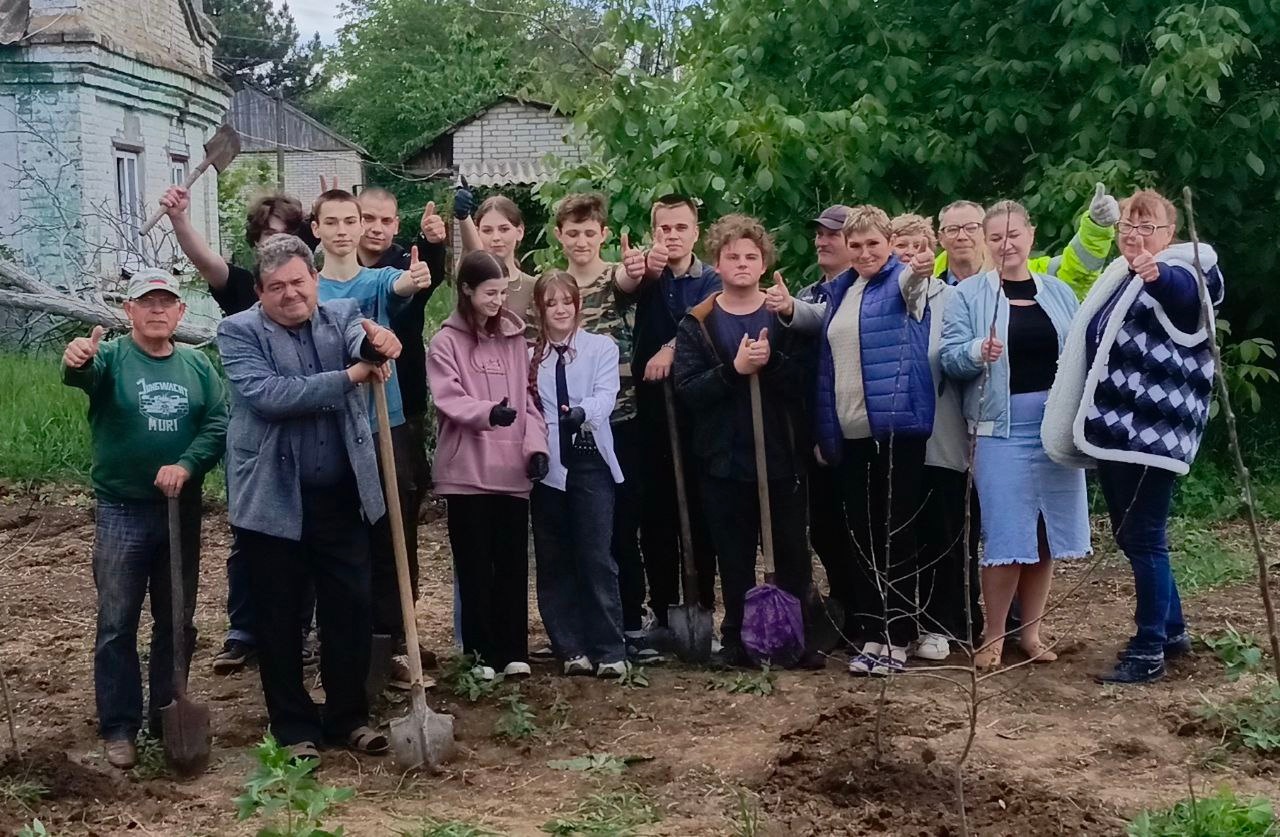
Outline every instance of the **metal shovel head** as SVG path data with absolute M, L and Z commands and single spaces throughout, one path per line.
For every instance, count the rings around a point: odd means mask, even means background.
M 206 159 L 218 172 L 222 172 L 236 157 L 240 153 L 241 147 L 239 135 L 230 124 L 225 123 L 209 138 L 204 147 Z
M 711 612 L 696 604 L 689 605 L 671 605 L 668 609 L 668 624 L 671 631 L 674 650 L 678 658 L 683 662 L 697 664 L 705 664 L 710 662 L 712 655 L 713 621 Z
M 398 767 L 405 771 L 417 768 L 425 764 L 434 769 L 448 760 L 457 752 L 453 733 L 454 719 L 452 715 L 436 713 L 425 707 L 425 698 L 419 710 L 392 720 L 389 728 L 391 745 L 394 759 Z
M 210 712 L 206 706 L 192 702 L 185 697 L 179 697 L 160 710 L 164 741 L 164 751 L 168 762 L 178 774 L 186 776 L 195 775 L 204 771 L 208 764 L 210 756 Z
M 742 643 L 751 659 L 758 664 L 766 662 L 779 667 L 794 665 L 803 655 L 805 644 L 804 622 L 800 602 L 796 597 L 768 582 L 753 588 L 746 594 L 741 635 Z

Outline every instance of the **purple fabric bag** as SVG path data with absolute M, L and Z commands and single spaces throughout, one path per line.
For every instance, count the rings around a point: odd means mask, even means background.
M 745 598 L 741 640 L 751 659 L 758 664 L 767 663 L 776 667 L 786 667 L 796 664 L 803 654 L 805 645 L 804 627 L 800 600 L 787 592 L 767 582 L 749 590 Z

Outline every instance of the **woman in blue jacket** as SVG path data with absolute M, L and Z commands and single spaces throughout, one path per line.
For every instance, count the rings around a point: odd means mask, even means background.
M 1048 275 L 1032 273 L 1027 262 L 1036 234 L 1025 209 L 1014 201 L 1001 201 L 985 212 L 984 237 L 997 269 L 956 286 L 944 312 L 941 361 L 945 375 L 964 383 L 963 409 L 971 431 L 976 431 L 975 480 L 983 513 L 982 583 L 986 630 L 975 663 L 985 669 L 1000 663 L 1007 613 L 1016 593 L 1022 609 L 1021 647 L 1031 660 L 1047 663 L 1057 659 L 1039 634 L 1051 584 L 1053 559 L 1083 557 L 1091 552 L 1084 471 L 1052 463 L 1044 451 L 1040 431 L 1048 393 L 1056 374 L 1057 360 L 1079 304 L 1067 283 Z

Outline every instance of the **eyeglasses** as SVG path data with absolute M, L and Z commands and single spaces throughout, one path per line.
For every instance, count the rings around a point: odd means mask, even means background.
M 181 300 L 177 297 L 169 293 L 161 292 L 149 293 L 133 301 L 134 304 L 143 307 L 153 309 L 168 310 L 173 308 L 180 304 Z
M 1133 224 L 1122 220 L 1118 225 L 1119 234 L 1126 235 L 1136 231 L 1136 232 L 1143 236 L 1149 236 L 1154 234 L 1157 230 L 1173 226 L 1168 224 L 1162 225 L 1156 225 L 1151 223 Z
M 971 236 L 975 235 L 981 228 L 981 224 L 976 222 L 972 222 L 962 225 L 950 225 L 939 228 L 941 233 L 949 237 L 954 237 L 962 231 Z

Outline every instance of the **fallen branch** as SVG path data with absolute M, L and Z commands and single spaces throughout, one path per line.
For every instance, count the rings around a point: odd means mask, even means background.
M 49 290 L 37 291 L 16 291 L 0 287 L 0 308 L 4 307 L 49 313 L 83 322 L 90 325 L 99 325 L 111 329 L 129 329 L 128 319 L 123 312 Z M 175 331 L 174 338 L 179 342 L 190 344 L 204 344 L 213 340 L 215 333 L 214 329 L 182 321 Z

